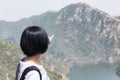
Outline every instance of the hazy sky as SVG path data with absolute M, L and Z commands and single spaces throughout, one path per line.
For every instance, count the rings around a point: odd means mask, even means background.
M 53 10 L 57 11 L 62 8 L 72 3 L 77 3 L 81 1 L 85 2 L 89 4 L 94 7 L 99 8 L 99 9 L 104 11 L 114 16 L 116 15 L 120 15 L 120 0 L 0 0 L 0 20 L 13 21 L 19 20 L 19 19 L 32 16 L 33 15 L 40 15 L 40 14 L 49 10 Z

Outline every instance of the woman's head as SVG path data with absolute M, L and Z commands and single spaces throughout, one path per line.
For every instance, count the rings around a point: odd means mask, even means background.
M 40 27 L 36 26 L 30 26 L 26 28 L 23 32 L 21 37 L 20 44 L 21 48 L 25 55 L 30 57 L 36 55 L 37 54 L 41 54 L 45 53 L 48 47 L 49 41 L 48 35 L 47 34 L 45 30 Z

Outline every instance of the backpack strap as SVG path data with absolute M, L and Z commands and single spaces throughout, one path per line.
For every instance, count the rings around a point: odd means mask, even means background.
M 17 66 L 16 73 L 15 80 L 18 80 L 18 76 L 20 71 L 19 72 L 20 64 L 19 62 Z
M 35 66 L 29 66 L 31 67 L 27 67 L 24 71 L 20 79 L 20 80 L 24 80 L 26 75 L 27 75 L 27 73 L 34 70 L 38 72 L 40 76 L 40 80 L 42 80 L 42 76 L 40 70 Z
M 17 66 L 16 73 L 15 80 L 18 80 L 18 78 L 20 71 L 20 61 Z M 25 56 L 23 59 L 20 60 L 23 61 L 25 60 Z

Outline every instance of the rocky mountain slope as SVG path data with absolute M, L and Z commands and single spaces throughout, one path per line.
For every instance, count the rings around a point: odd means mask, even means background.
M 19 43 L 19 39 L 22 32 L 24 28 L 30 25 L 38 25 L 42 27 L 47 30 L 48 34 L 50 35 L 54 34 L 56 36 L 55 37 L 51 46 L 49 49 L 48 53 L 54 55 L 57 59 L 65 64 L 68 64 L 69 66 L 74 65 L 86 65 L 90 64 L 107 63 L 111 62 L 109 63 L 115 62 L 119 60 L 120 50 L 120 20 L 116 18 L 111 16 L 108 14 L 104 12 L 92 7 L 85 3 L 80 3 L 76 4 L 71 4 L 57 12 L 51 11 L 49 11 L 40 15 L 29 17 L 31 18 L 26 18 L 19 21 L 13 22 L 9 22 L 1 21 L 0 24 L 0 39 L 7 40 L 14 42 Z

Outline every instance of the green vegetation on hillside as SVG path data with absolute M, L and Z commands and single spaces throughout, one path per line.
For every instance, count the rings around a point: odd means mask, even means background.
M 14 79 L 15 71 L 16 66 L 18 62 L 19 59 L 20 61 L 20 56 L 21 58 L 20 53 L 21 53 L 20 48 L 16 45 L 12 43 L 4 41 L 0 41 L 0 79 L 3 80 L 7 80 L 7 78 L 10 78 L 12 80 Z
M 12 80 L 14 80 L 16 67 L 18 62 L 22 56 L 22 53 L 18 45 L 15 44 L 10 42 L 4 41 L 1 40 L 0 43 L 0 80 L 9 80 L 7 79 Z M 44 66 L 47 70 L 49 75 L 50 75 L 51 80 L 67 80 L 66 76 L 67 72 L 67 69 L 63 66 L 64 65 L 60 63 L 51 56 L 51 58 L 49 55 L 45 55 L 42 60 L 42 65 L 44 65 Z

